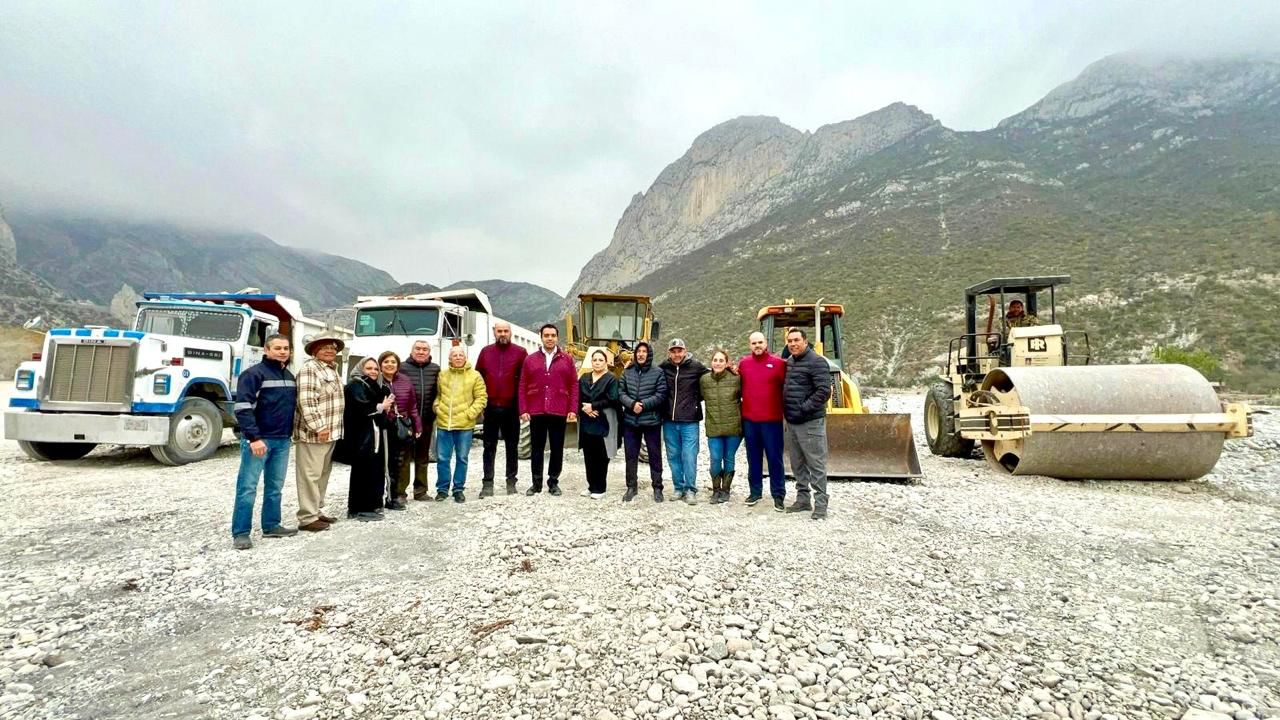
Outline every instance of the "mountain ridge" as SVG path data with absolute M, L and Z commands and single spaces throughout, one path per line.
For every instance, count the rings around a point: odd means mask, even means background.
M 753 326 L 757 307 L 791 297 L 846 303 L 846 346 L 853 349 L 848 367 L 868 381 L 890 384 L 926 383 L 951 337 L 961 332 L 958 314 L 962 287 L 995 275 L 1068 273 L 1075 279 L 1059 298 L 1070 329 L 1089 330 L 1099 362 L 1131 362 L 1149 358 L 1155 345 L 1204 346 L 1223 359 L 1227 380 L 1239 387 L 1270 390 L 1280 386 L 1280 327 L 1264 308 L 1280 304 L 1280 250 L 1280 74 L 1276 60 L 1133 60 L 1120 55 L 1103 59 L 991 130 L 953 131 L 937 122 L 898 122 L 884 134 L 895 141 L 873 143 L 851 159 L 792 170 L 807 179 L 787 193 L 754 192 L 734 201 L 758 209 L 750 220 L 670 254 L 655 254 L 643 273 L 633 272 L 621 290 L 653 295 L 666 333 L 678 333 L 702 353 L 717 344 L 738 345 Z M 612 243 L 580 275 L 579 286 L 607 275 Z M 667 186 L 680 187 L 682 178 L 667 178 Z M 742 187 L 766 185 L 744 177 Z M 650 218 L 650 227 L 664 227 L 662 218 Z

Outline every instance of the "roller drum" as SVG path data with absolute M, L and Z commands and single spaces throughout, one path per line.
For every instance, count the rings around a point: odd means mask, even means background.
M 1114 415 L 1217 413 L 1223 409 L 1213 387 L 1196 371 L 1183 365 L 1119 365 L 1018 368 L 1002 368 L 989 373 L 982 385 L 1007 404 L 1022 405 L 1033 415 L 1109 414 Z M 1216 432 L 1143 433 L 1139 432 L 1037 432 L 1015 441 L 983 441 L 983 452 L 992 466 L 1015 475 L 1035 474 L 1061 478 L 1190 480 L 1210 473 L 1221 453 L 1225 434 Z

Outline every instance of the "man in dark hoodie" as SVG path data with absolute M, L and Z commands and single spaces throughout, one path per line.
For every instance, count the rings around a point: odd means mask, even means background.
M 406 501 L 410 478 L 410 466 L 413 466 L 414 500 L 419 501 L 428 501 L 431 490 L 431 480 L 429 474 L 429 462 L 435 416 L 433 408 L 437 392 L 437 384 L 440 366 L 432 361 L 430 344 L 425 340 L 416 340 L 412 345 L 409 358 L 401 365 L 400 372 L 408 376 L 414 387 L 418 411 L 423 427 L 421 435 L 409 440 L 411 446 L 407 448 L 404 460 L 400 465 L 396 486 L 396 499 L 401 502 Z
M 629 502 L 636 497 L 638 486 L 638 464 L 642 439 L 647 450 L 654 502 L 663 502 L 663 486 L 660 438 L 662 423 L 662 412 L 667 396 L 667 386 L 663 373 L 652 367 L 650 345 L 642 340 L 636 344 L 632 361 L 623 372 L 620 385 L 620 397 L 623 417 L 622 436 L 624 445 L 626 490 L 622 501 Z
M 666 380 L 668 400 L 663 417 L 663 435 L 677 501 L 683 500 L 690 504 L 696 503 L 696 481 L 697 459 L 699 444 L 699 426 L 703 417 L 700 378 L 709 372 L 708 368 L 688 354 L 685 342 L 675 337 L 669 344 L 668 357 L 661 365 Z

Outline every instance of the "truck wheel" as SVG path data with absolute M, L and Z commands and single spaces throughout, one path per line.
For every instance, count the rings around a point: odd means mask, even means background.
M 81 459 L 96 447 L 96 443 L 69 443 L 26 441 L 19 440 L 18 443 L 23 452 L 33 459 L 43 461 L 61 461 Z
M 163 446 L 150 446 L 151 453 L 160 462 L 166 465 L 181 465 L 203 460 L 213 455 L 221 443 L 223 427 L 221 414 L 213 403 L 202 398 L 188 398 L 170 417 L 169 441 Z
M 954 403 L 951 385 L 946 383 L 938 383 L 931 388 L 925 399 L 924 422 L 927 441 L 932 454 L 944 457 L 970 457 L 974 447 L 974 441 L 963 438 L 956 431 L 954 419 Z

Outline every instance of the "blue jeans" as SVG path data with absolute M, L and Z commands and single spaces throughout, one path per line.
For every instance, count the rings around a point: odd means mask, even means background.
M 663 423 L 663 435 L 665 448 L 672 477 L 672 484 L 675 491 L 696 491 L 696 469 L 698 449 L 699 422 L 680 422 L 668 421 Z
M 783 460 L 783 421 L 763 422 L 750 421 L 743 418 L 743 426 L 747 455 L 749 491 L 751 496 L 761 496 L 763 481 L 763 461 L 767 461 L 770 480 L 770 491 L 773 498 L 785 498 L 786 493 Z
M 707 437 L 707 443 L 710 455 L 710 475 L 715 476 L 735 472 L 735 456 L 743 439 L 742 436 L 723 436 L 719 437 Z
M 259 478 L 263 478 L 263 501 L 260 518 L 261 530 L 271 530 L 280 526 L 282 491 L 288 466 L 291 443 L 289 438 L 262 438 L 267 448 L 266 454 L 260 458 L 252 454 L 249 441 L 242 437 L 240 441 L 241 453 L 232 522 L 232 537 L 251 534 L 252 528 L 252 519 Z
M 437 463 L 437 492 L 449 492 L 452 477 L 452 491 L 456 493 L 464 490 L 465 481 L 469 460 L 469 456 L 474 430 L 450 430 L 438 429 L 436 437 Z

